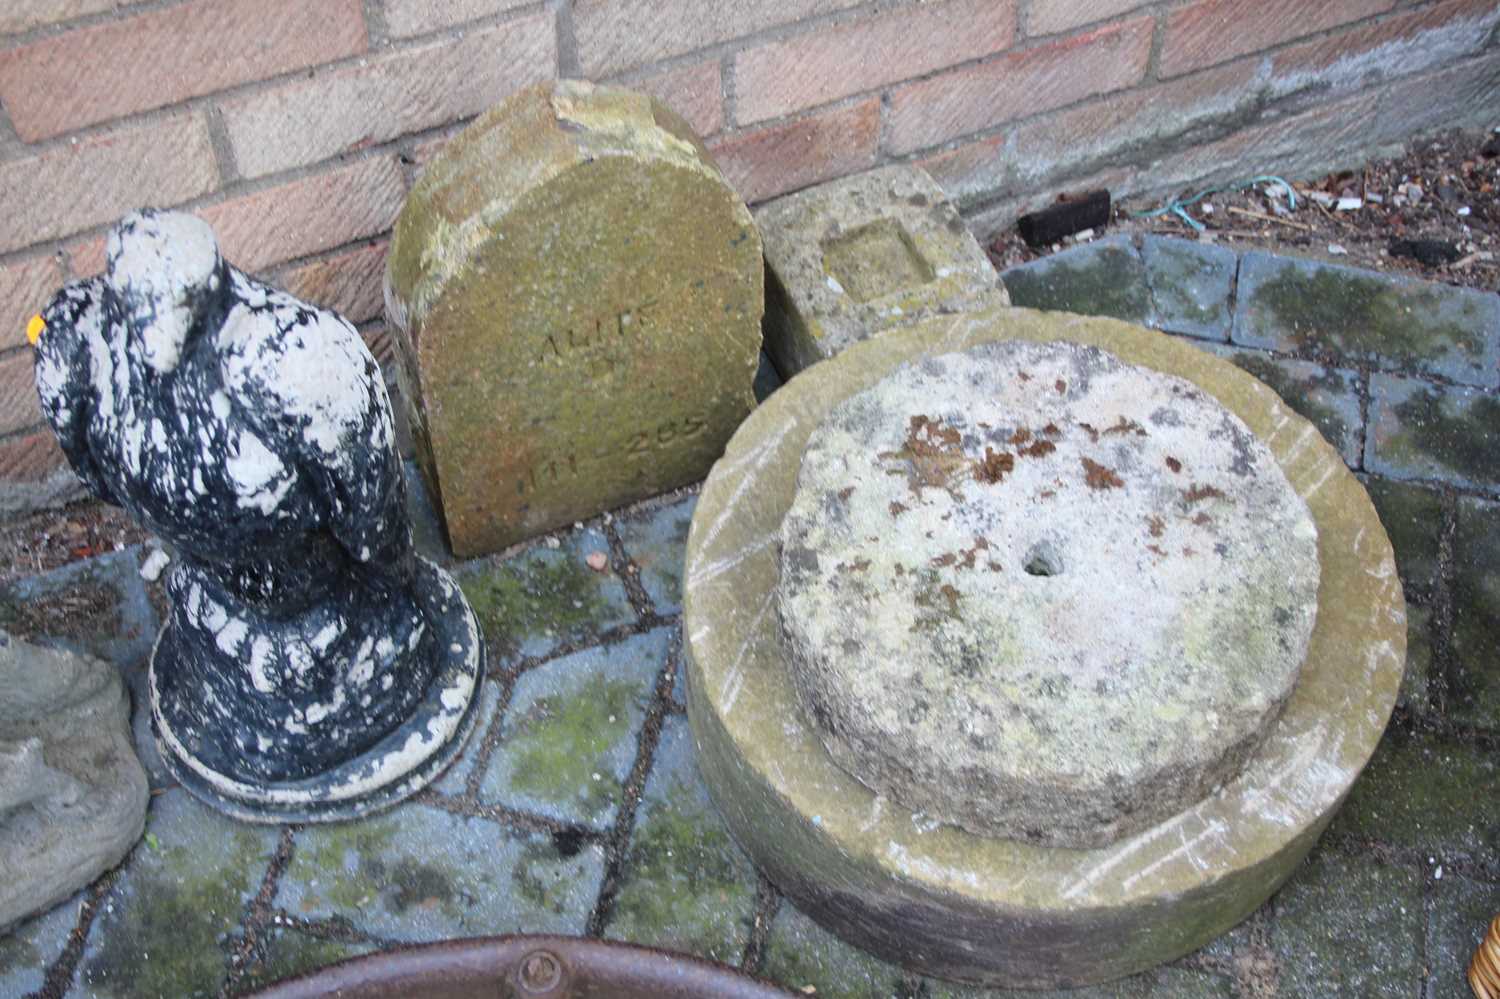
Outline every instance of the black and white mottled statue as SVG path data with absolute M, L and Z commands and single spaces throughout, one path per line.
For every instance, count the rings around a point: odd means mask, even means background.
M 413 550 L 389 400 L 377 364 L 348 322 L 249 277 L 222 259 L 210 226 L 191 215 L 144 210 L 125 217 L 109 234 L 105 275 L 65 286 L 27 330 L 36 348 L 36 382 L 44 411 L 74 469 L 98 497 L 127 508 L 177 550 L 167 584 L 173 607 L 153 653 L 150 688 L 156 739 L 172 772 L 194 793 L 230 814 L 260 822 L 346 819 L 386 807 L 430 782 L 453 759 L 472 725 L 486 654 L 472 611 L 451 578 Z

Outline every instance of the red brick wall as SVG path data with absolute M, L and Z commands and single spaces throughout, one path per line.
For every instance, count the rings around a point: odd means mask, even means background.
M 100 270 L 105 227 L 138 205 L 185 206 L 214 223 L 228 258 L 349 315 L 382 350 L 380 282 L 387 234 L 413 176 L 446 136 L 513 89 L 551 76 L 615 81 L 662 96 L 704 134 L 729 178 L 750 202 L 884 162 L 916 160 L 928 167 L 983 232 L 1061 188 L 1105 184 L 1119 193 L 1176 190 L 1212 179 L 1269 171 L 1295 176 L 1323 169 L 1442 126 L 1500 124 L 1499 0 L 460 0 L 20 0 L 0 5 L 0 511 L 56 492 L 60 457 L 39 421 L 21 329 L 58 283 Z

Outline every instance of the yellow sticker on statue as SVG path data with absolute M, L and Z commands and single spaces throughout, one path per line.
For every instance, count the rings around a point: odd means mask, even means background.
M 41 334 L 46 329 L 46 324 L 41 315 L 37 314 L 32 316 L 28 322 L 26 333 L 28 342 L 34 346 L 38 341 Z

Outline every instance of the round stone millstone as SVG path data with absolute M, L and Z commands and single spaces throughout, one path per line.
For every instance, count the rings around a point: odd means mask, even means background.
M 684 595 L 684 646 L 689 716 L 705 781 L 734 836 L 797 906 L 842 938 L 913 970 L 942 978 L 1009 987 L 1053 988 L 1106 981 L 1168 961 L 1204 945 L 1261 906 L 1306 856 L 1375 749 L 1392 712 L 1405 663 L 1405 609 L 1390 544 L 1365 491 L 1329 445 L 1266 386 L 1223 360 L 1179 341 L 1117 320 L 999 308 L 938 318 L 858 344 L 791 380 L 748 417 L 703 486 L 688 539 Z M 795 494 L 797 472 L 808 440 L 831 409 L 909 360 L 1004 340 L 1071 341 L 1100 347 L 1124 361 L 1185 378 L 1229 408 L 1268 448 L 1317 526 L 1320 569 L 1317 617 L 1294 693 L 1240 773 L 1210 795 L 1139 833 L 1100 848 L 1066 849 L 968 833 L 879 796 L 836 765 L 801 708 L 785 657 L 775 605 L 781 524 Z
M 869 786 L 930 817 L 975 832 L 1067 847 L 1101 846 L 1169 817 L 1238 772 L 1292 692 L 1314 623 L 1318 577 L 1316 529 L 1272 455 L 1239 419 L 1191 383 L 1077 344 L 1015 341 L 912 361 L 834 407 L 809 440 L 783 530 L 777 604 L 800 697 L 835 762 Z

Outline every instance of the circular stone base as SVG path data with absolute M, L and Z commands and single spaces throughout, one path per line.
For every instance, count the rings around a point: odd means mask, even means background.
M 1190 383 L 1079 344 L 1007 341 L 908 363 L 832 408 L 809 440 L 783 527 L 778 605 L 788 658 L 806 713 L 839 766 L 909 808 L 976 833 L 1059 846 L 1098 847 L 1148 827 L 1202 798 L 1239 771 L 1291 695 L 1313 625 L 1318 581 L 1316 529 L 1269 451 L 1238 418 Z
M 1160 334 L 1113 320 L 1002 309 L 940 318 L 880 336 L 812 368 L 777 391 L 740 429 L 703 487 L 688 541 L 684 603 L 689 714 L 706 783 L 737 839 L 798 906 L 845 939 L 916 971 L 943 978 L 1010 987 L 1056 987 L 1101 982 L 1154 966 L 1201 946 L 1249 914 L 1276 890 L 1314 843 L 1380 740 L 1405 667 L 1405 608 L 1389 542 L 1367 496 L 1333 448 L 1265 386 L 1217 357 Z M 1321 566 L 1316 623 L 1293 695 L 1239 775 L 1211 795 L 1136 835 L 1104 847 L 1070 850 L 971 834 L 879 797 L 836 765 L 799 707 L 774 610 L 781 524 L 793 500 L 797 470 L 810 436 L 832 408 L 912 358 L 949 353 L 980 343 L 1016 339 L 1096 345 L 1125 361 L 1185 378 L 1218 400 L 1264 442 L 1313 518 Z
M 485 646 L 473 613 L 450 575 L 428 560 L 418 557 L 416 589 L 440 596 L 428 603 L 438 609 L 428 620 L 438 649 L 447 650 L 447 658 L 434 676 L 426 696 L 412 716 L 369 749 L 332 770 L 304 780 L 253 785 L 216 772 L 192 757 L 166 723 L 158 704 L 157 670 L 168 667 L 174 649 L 166 626 L 158 637 L 148 683 L 152 698 L 153 728 L 163 761 L 175 779 L 203 802 L 237 819 L 255 823 L 334 822 L 365 816 L 390 808 L 435 780 L 461 751 L 477 719 L 478 695 L 486 664 Z

